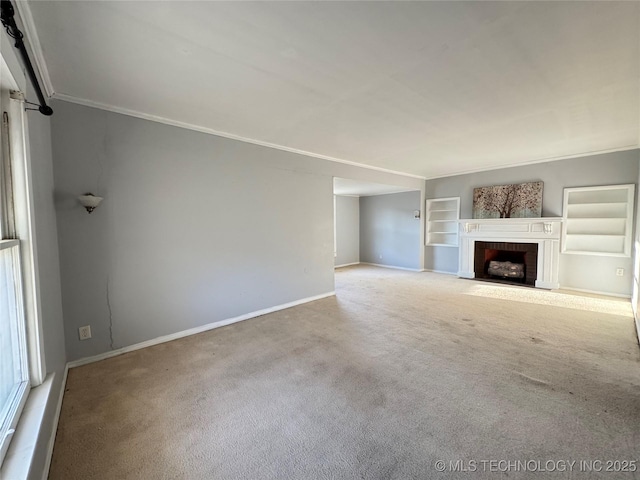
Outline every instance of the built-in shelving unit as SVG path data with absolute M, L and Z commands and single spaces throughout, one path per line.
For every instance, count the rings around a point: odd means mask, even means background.
M 426 223 L 427 232 L 426 237 L 426 244 L 432 246 L 447 246 L 458 247 L 458 225 L 460 205 L 460 197 L 449 197 L 451 198 L 430 199 L 426 201 L 426 210 L 427 214 Z
M 564 189 L 562 253 L 614 256 L 630 256 L 632 239 L 633 215 L 634 184 L 623 185 L 571 188 Z

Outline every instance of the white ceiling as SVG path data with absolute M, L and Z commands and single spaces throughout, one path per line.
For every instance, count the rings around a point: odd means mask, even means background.
M 351 179 L 334 177 L 334 195 L 361 196 L 366 196 L 415 191 L 415 189 L 369 182 L 360 181 Z
M 640 2 L 295 2 L 79 1 L 30 1 L 29 5 L 55 95 L 61 98 L 166 119 L 170 122 L 324 156 L 430 177 L 638 146 L 640 134 Z

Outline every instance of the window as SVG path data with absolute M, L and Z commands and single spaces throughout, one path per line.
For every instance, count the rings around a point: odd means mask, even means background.
M 29 390 L 29 374 L 27 365 L 26 346 L 22 300 L 19 251 L 19 242 L 15 240 L 1 240 L 0 245 L 0 396 L 0 418 L 1 422 L 0 433 L 0 454 L 3 458 L 12 435 Z
M 20 125 L 12 128 L 9 112 L 15 110 L 10 108 L 10 93 L 3 83 L 1 91 L 2 126 L 0 132 L 1 147 L 0 152 L 0 464 L 4 458 L 30 388 L 30 373 L 27 358 L 27 345 L 24 296 L 22 289 L 22 269 L 21 242 L 18 237 L 14 206 L 15 193 L 14 189 L 15 167 L 12 151 L 16 138 L 23 140 L 22 118 L 20 117 Z

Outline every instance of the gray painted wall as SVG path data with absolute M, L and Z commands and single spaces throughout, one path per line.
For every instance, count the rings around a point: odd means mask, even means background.
M 421 192 L 405 192 L 403 193 L 360 197 L 360 262 L 370 263 L 422 270 L 421 252 L 423 243 L 421 234 L 422 222 L 414 218 L 414 210 L 421 210 Z
M 334 262 L 336 266 L 358 263 L 360 260 L 360 232 L 359 197 L 336 195 L 336 256 Z
M 53 132 L 54 166 L 66 343 L 69 360 L 95 355 L 113 349 L 328 292 L 334 290 L 333 176 L 424 189 L 422 180 L 299 155 L 59 101 L 54 103 Z M 103 204 L 90 215 L 79 206 L 75 196 L 88 191 L 105 197 Z M 78 327 L 91 324 L 93 339 L 78 341 Z
M 461 218 L 472 218 L 472 194 L 475 187 L 523 182 L 540 180 L 544 182 L 543 201 L 543 216 L 554 217 L 562 216 L 563 188 L 575 187 L 635 183 L 638 179 L 639 150 L 626 151 L 522 166 L 429 180 L 426 187 L 426 198 L 434 198 L 456 196 L 461 196 Z M 632 258 L 568 255 L 563 254 L 560 259 L 559 274 L 561 287 L 582 289 L 615 294 L 631 295 L 633 265 Z M 425 268 L 454 273 L 458 271 L 458 249 L 449 247 L 427 247 L 425 249 Z M 625 274 L 622 278 L 615 275 L 616 268 L 625 268 Z

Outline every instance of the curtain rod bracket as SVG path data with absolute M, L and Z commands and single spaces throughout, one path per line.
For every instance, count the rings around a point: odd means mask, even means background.
M 49 116 L 53 114 L 53 109 L 47 104 L 35 72 L 27 51 L 23 40 L 24 36 L 17 26 L 15 19 L 15 10 L 10 0 L 0 0 L 1 16 L 0 14 L 1 22 L 9 36 L 15 40 L 14 46 L 19 50 L 24 64 L 39 101 L 38 107 L 38 111 L 45 116 Z

